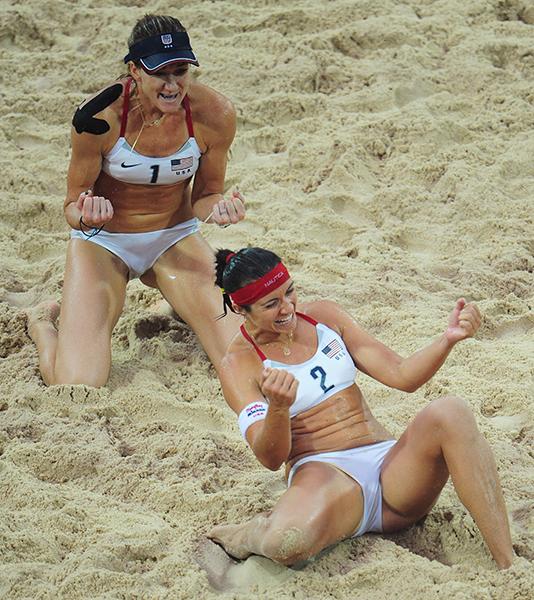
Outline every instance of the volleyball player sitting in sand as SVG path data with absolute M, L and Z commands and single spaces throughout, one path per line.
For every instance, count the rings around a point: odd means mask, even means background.
M 60 314 L 58 303 L 46 303 L 28 312 L 28 330 L 38 349 L 42 379 L 48 384 L 70 384 L 105 385 L 111 366 L 111 333 L 123 309 L 127 281 L 138 276 L 145 284 L 158 288 L 177 314 L 193 328 L 216 369 L 238 327 L 238 321 L 216 321 L 220 298 L 214 286 L 214 253 L 198 231 L 201 220 L 223 226 L 244 219 L 243 199 L 237 191 L 228 197 L 222 196 L 228 151 L 235 134 L 235 111 L 230 101 L 218 92 L 194 80 L 190 66 L 198 64 L 184 27 L 175 17 L 148 14 L 136 23 L 128 41 L 129 51 L 124 59 L 130 73 L 80 106 L 73 119 L 72 150 L 64 209 L 70 232 Z M 54 326 L 59 313 L 59 327 Z
M 459 498 L 475 520 L 499 569 L 508 567 L 512 563 L 513 553 L 506 509 L 492 452 L 477 427 L 469 406 L 460 398 L 448 396 L 435 399 L 417 414 L 398 441 L 375 419 L 355 382 L 359 371 L 390 387 L 411 393 L 419 388 L 437 372 L 456 343 L 475 335 L 482 321 L 477 307 L 460 299 L 452 311 L 446 329 L 438 339 L 404 359 L 363 330 L 341 307 L 330 301 L 315 301 L 298 307 L 294 283 L 278 256 L 265 249 L 247 248 L 234 253 L 220 249 L 217 254 L 217 283 L 223 290 L 225 307 L 245 318 L 240 332 L 230 344 L 220 370 L 223 392 L 230 407 L 238 414 L 239 427 L 261 464 L 275 471 L 285 462 L 289 486 L 272 510 L 242 524 L 217 526 L 207 535 L 234 557 L 243 559 L 252 554 L 263 555 L 288 566 L 308 558 L 340 540 L 370 532 L 394 532 L 414 524 L 430 511 L 450 475 Z

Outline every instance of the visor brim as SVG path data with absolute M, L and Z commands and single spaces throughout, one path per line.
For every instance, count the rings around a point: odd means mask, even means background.
M 139 59 L 144 69 L 150 73 L 154 72 L 170 64 L 179 62 L 183 62 L 199 66 L 199 64 L 195 56 L 192 51 L 182 50 L 178 52 L 172 52 L 160 53 L 141 58 Z

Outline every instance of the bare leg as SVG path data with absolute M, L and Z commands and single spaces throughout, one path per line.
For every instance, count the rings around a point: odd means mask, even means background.
M 291 485 L 277 503 L 271 512 L 258 515 L 247 523 L 236 525 L 217 526 L 208 534 L 209 538 L 221 544 L 230 555 L 242 559 L 252 554 L 262 555 L 283 564 L 290 565 L 309 558 L 328 546 L 350 536 L 356 529 L 363 513 L 363 498 L 360 486 L 352 479 L 334 467 L 322 462 L 309 462 L 300 467 L 294 475 Z
M 142 280 L 148 284 L 155 284 L 178 315 L 194 330 L 211 361 L 217 370 L 231 340 L 237 332 L 242 319 L 231 313 L 217 321 L 217 317 L 223 313 L 223 305 L 221 292 L 215 285 L 214 253 L 199 233 L 182 240 L 165 252 Z
M 381 476 L 384 503 L 383 521 L 384 531 L 393 531 L 416 521 L 430 510 L 450 475 L 459 498 L 470 513 L 478 527 L 495 561 L 500 568 L 506 568 L 510 566 L 514 557 L 506 509 L 493 455 L 489 446 L 479 431 L 470 408 L 464 401 L 453 397 L 445 397 L 433 402 L 419 413 L 386 457 Z
M 38 350 L 41 374 L 45 383 L 49 385 L 57 384 L 80 383 L 97 387 L 105 384 L 108 379 L 111 361 L 111 332 L 119 317 L 124 301 L 127 278 L 127 269 L 120 259 L 99 246 L 85 240 L 70 240 L 68 247 L 61 310 L 59 316 L 59 330 L 55 326 L 58 308 L 57 303 L 43 303 L 28 313 L 28 331 Z

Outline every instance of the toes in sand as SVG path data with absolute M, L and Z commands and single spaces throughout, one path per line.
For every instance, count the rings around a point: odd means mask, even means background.
M 209 532 L 207 537 L 224 548 L 224 549 L 231 557 L 242 560 L 250 556 L 250 552 L 245 549 L 242 542 L 244 524 L 230 524 L 228 525 L 219 525 L 215 527 Z

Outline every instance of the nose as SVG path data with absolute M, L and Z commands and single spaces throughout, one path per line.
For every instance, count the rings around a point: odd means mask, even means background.
M 164 80 L 165 86 L 170 87 L 168 88 L 175 89 L 176 87 L 180 87 L 180 81 L 181 77 L 177 75 L 171 74 L 167 74 L 169 75 L 166 75 Z
M 287 314 L 291 312 L 292 308 L 292 304 L 290 300 L 286 297 L 284 297 L 280 305 L 280 312 L 284 314 Z

